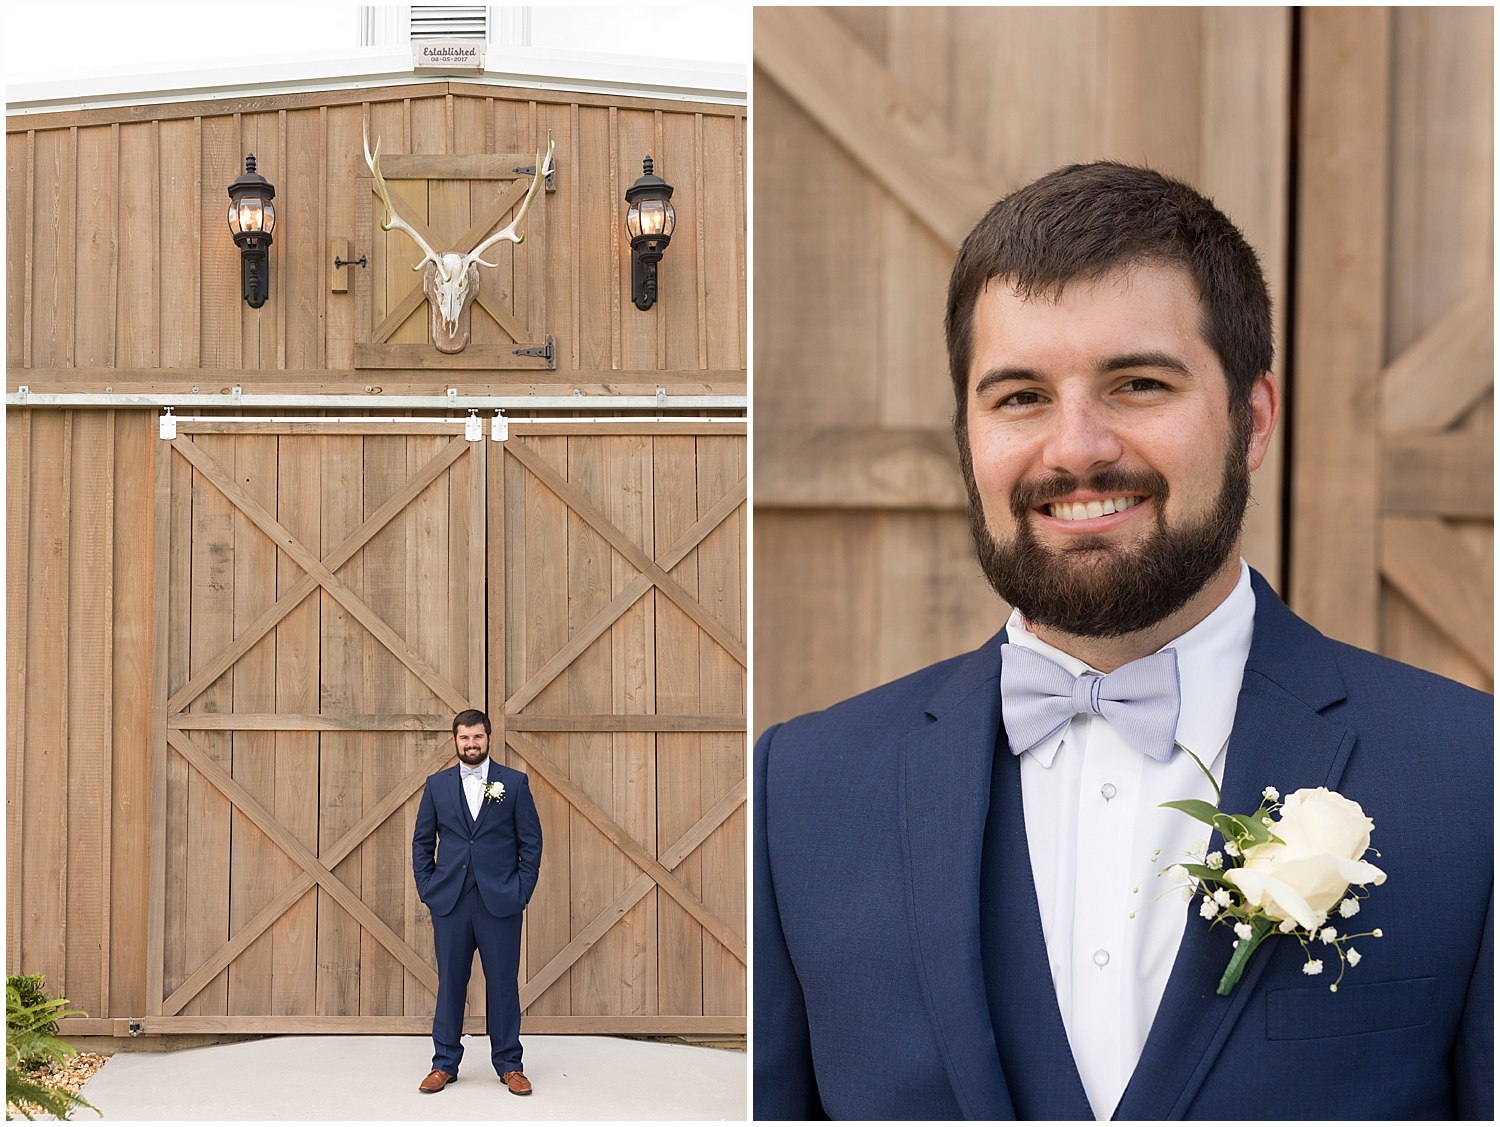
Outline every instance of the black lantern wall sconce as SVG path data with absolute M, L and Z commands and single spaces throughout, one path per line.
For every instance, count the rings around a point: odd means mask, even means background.
M 268 255 L 276 220 L 274 204 L 275 189 L 265 178 L 257 173 L 255 156 L 251 154 L 246 157 L 244 173 L 233 181 L 228 188 L 229 197 L 228 222 L 234 240 L 242 254 L 242 296 L 253 309 L 264 305 L 269 293 Z
M 632 299 L 638 309 L 647 310 L 654 305 L 657 295 L 657 265 L 670 241 L 675 225 L 675 211 L 671 202 L 673 186 L 654 174 L 652 158 L 648 155 L 643 162 L 643 174 L 626 192 L 627 209 L 626 224 L 631 240 L 632 264 Z

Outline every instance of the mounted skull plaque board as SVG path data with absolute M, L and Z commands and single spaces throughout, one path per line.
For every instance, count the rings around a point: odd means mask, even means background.
M 370 269 L 360 272 L 363 292 L 358 309 L 356 364 L 360 367 L 421 367 L 544 368 L 550 366 L 546 334 L 527 322 L 540 320 L 544 209 L 536 206 L 552 174 L 554 149 L 550 136 L 545 154 L 445 155 L 382 155 L 378 136 L 372 147 L 366 132 L 364 156 L 368 176 L 360 174 L 359 242 L 372 248 Z

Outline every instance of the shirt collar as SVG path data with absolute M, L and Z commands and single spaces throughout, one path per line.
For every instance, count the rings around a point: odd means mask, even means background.
M 1207 765 L 1217 757 L 1230 735 L 1253 632 L 1255 604 L 1248 565 L 1241 559 L 1239 579 L 1229 595 L 1199 623 L 1161 648 L 1176 650 L 1181 701 L 1175 739 Z M 1043 655 L 1076 677 L 1091 668 L 1084 662 L 1041 640 L 1029 631 L 1019 611 L 1013 610 L 1006 625 L 1007 641 Z M 1044 768 L 1050 767 L 1068 729 L 1066 725 L 1060 731 L 1030 751 Z

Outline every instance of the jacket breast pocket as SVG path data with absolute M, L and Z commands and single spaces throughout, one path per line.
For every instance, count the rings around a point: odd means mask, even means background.
M 1347 1036 L 1421 1026 L 1430 1020 L 1436 981 L 1432 976 L 1387 982 L 1340 986 L 1339 992 L 1331 992 L 1327 986 L 1273 990 L 1267 998 L 1267 1035 L 1269 1040 L 1299 1040 Z

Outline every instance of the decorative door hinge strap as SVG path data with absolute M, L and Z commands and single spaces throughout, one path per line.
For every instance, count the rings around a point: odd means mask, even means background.
M 546 338 L 545 346 L 531 347 L 524 347 L 513 350 L 514 355 L 525 357 L 542 357 L 546 359 L 548 369 L 556 369 L 556 360 L 554 346 L 554 338 L 549 334 Z
M 554 157 L 553 163 L 543 180 L 544 190 L 550 192 L 555 190 L 556 161 Z M 535 176 L 536 172 L 535 164 L 512 169 L 517 176 Z

